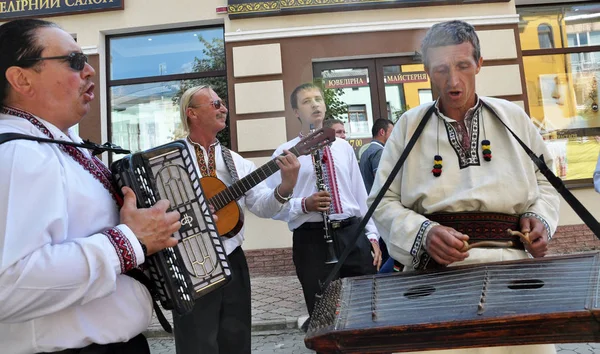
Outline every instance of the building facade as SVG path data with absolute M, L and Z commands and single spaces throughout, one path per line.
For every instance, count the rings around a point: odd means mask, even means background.
M 481 40 L 484 65 L 476 80 L 479 94 L 507 99 L 521 106 L 529 113 L 560 162 L 554 171 L 565 180 L 573 192 L 596 217 L 600 217 L 600 196 L 592 189 L 591 178 L 600 149 L 597 82 L 600 77 L 600 7 L 595 2 L 475 0 L 466 3 L 443 0 L 416 1 L 306 0 L 181 0 L 169 2 L 154 0 L 14 0 L 0 2 L 0 19 L 19 17 L 62 15 L 49 18 L 74 35 L 96 70 L 97 97 L 90 114 L 78 127 L 81 136 L 96 141 L 110 141 L 137 152 L 181 137 L 177 99 L 186 88 L 199 84 L 210 84 L 229 104 L 229 130 L 220 138 L 230 143 L 231 148 L 260 165 L 268 161 L 278 145 L 296 136 L 300 127 L 293 115 L 289 100 L 290 92 L 301 83 L 316 80 L 328 91 L 330 108 L 345 123 L 349 141 L 358 151 L 370 141 L 370 127 L 377 118 L 397 120 L 404 111 L 435 99 L 420 59 L 420 43 L 428 28 L 439 21 L 461 19 L 474 24 Z M 253 273 L 272 273 L 293 272 L 291 261 L 291 233 L 283 222 L 259 219 L 247 212 L 245 245 Z M 600 244 L 567 204 L 563 202 L 559 229 L 552 252 L 561 253 L 595 248 Z M 108 164 L 120 156 L 103 156 Z

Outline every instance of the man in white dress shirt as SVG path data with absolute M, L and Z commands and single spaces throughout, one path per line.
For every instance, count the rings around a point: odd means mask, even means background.
M 379 234 L 373 222 L 369 220 L 364 234 L 355 245 L 349 245 L 360 220 L 367 211 L 366 201 L 367 193 L 360 172 L 354 150 L 346 140 L 338 138 L 331 145 L 322 149 L 322 168 L 328 191 L 318 191 L 315 170 L 311 156 L 300 156 L 298 159 L 301 165 L 294 196 L 290 201 L 290 207 L 279 213 L 275 218 L 288 222 L 289 229 L 293 232 L 293 258 L 298 278 L 302 286 L 305 300 L 309 314 L 314 310 L 315 296 L 320 290 L 320 283 L 324 281 L 334 264 L 325 264 L 327 248 L 324 239 L 324 229 L 323 212 L 328 212 L 331 221 L 329 225 L 339 257 L 347 245 L 354 248 L 338 275 L 342 277 L 374 274 L 382 261 L 378 244 Z M 302 137 L 308 135 L 311 126 L 315 129 L 321 129 L 327 108 L 320 87 L 309 83 L 298 86 L 291 95 L 291 105 L 296 116 L 302 122 L 302 129 L 299 136 L 278 147 L 273 156 L 276 156 L 298 143 Z M 267 180 L 268 186 L 274 186 L 280 183 L 280 174 L 276 173 Z M 373 249 L 374 257 L 370 254 Z
M 475 78 L 482 65 L 479 40 L 473 26 L 461 21 L 451 21 L 434 25 L 425 36 L 422 47 L 425 68 L 439 97 L 434 104 L 428 103 L 407 111 L 396 124 L 384 148 L 369 200 L 373 202 L 424 115 L 430 114 L 430 118 L 399 173 L 377 207 L 373 216 L 389 250 L 390 256 L 409 270 L 521 259 L 531 256 L 542 257 L 546 254 L 548 242 L 558 225 L 559 195 L 537 168 L 501 121 L 509 127 L 538 155 L 543 154 L 548 165 L 552 165 L 553 159 L 541 137 L 524 111 L 512 102 L 476 95 Z M 556 352 L 553 345 L 519 346 L 435 351 L 426 353 L 479 354 L 543 354 Z M 513 241 L 511 248 L 474 248 L 464 252 L 464 241 Z M 507 228 L 529 234 L 530 245 L 506 235 Z M 456 282 L 459 287 L 463 280 L 457 278 Z
M 124 201 L 110 183 L 110 171 L 87 150 L 55 144 L 15 139 L 0 146 L 0 352 L 10 354 L 27 354 L 44 352 L 79 353 L 79 348 L 85 347 L 85 353 L 149 354 L 148 344 L 142 334 L 151 322 L 152 304 L 150 293 L 143 285 L 124 273 L 143 263 L 146 256 L 177 243 L 170 235 L 180 227 L 178 212 L 166 212 L 169 201 L 161 201 L 149 209 L 137 209 L 133 190 L 124 187 Z M 80 143 L 81 139 L 71 128 L 87 114 L 94 96 L 94 85 L 91 80 L 95 72 L 71 35 L 49 22 L 31 19 L 8 22 L 0 26 L 0 99 L 2 103 L 0 114 L 0 133 L 14 132 L 44 138 Z
M 197 300 L 192 312 L 183 316 L 174 314 L 176 349 L 178 354 L 251 354 L 251 295 L 248 265 L 242 247 L 244 236 L 244 228 L 233 237 L 223 240 L 232 273 L 232 280 L 224 287 L 216 290 Z M 182 96 L 180 102 L 180 115 L 183 128 L 188 134 L 187 138 L 188 148 L 196 153 L 195 164 L 200 177 L 217 177 L 228 186 L 253 172 L 257 168 L 253 163 L 221 145 L 216 134 L 225 128 L 228 111 L 224 103 L 210 86 L 198 86 L 188 89 Z M 288 201 L 292 195 L 300 166 L 295 156 L 286 151 L 286 156 L 277 157 L 277 163 L 283 176 L 283 182 L 269 189 L 263 181 L 248 191 L 239 203 L 259 217 L 268 218 L 289 207 Z

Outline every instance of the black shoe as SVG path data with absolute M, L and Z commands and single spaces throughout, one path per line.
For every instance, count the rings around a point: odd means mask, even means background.
M 306 333 L 309 327 L 310 321 L 310 317 L 302 324 L 301 329 L 304 333 Z

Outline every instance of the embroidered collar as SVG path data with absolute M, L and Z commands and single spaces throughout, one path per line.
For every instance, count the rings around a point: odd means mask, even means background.
M 200 144 L 193 141 L 188 135 L 186 138 L 193 146 L 197 146 L 201 148 L 204 148 Z M 215 138 L 215 141 L 208 147 L 215 147 L 220 144 L 220 142 L 219 140 Z
M 475 105 L 468 110 L 465 114 L 465 121 L 472 119 L 475 114 L 481 107 L 481 102 L 479 98 L 480 97 L 476 95 L 476 101 Z M 455 120 L 451 118 L 448 117 L 442 113 L 439 107 L 439 98 L 435 103 L 435 109 L 436 113 L 439 117 L 444 119 L 446 121 L 455 122 Z

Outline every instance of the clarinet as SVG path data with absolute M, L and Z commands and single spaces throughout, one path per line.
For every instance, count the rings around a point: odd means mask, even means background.
M 335 250 L 335 246 L 333 242 L 333 238 L 331 233 L 330 222 L 328 214 L 328 211 L 324 212 L 321 212 L 323 218 L 324 228 L 324 239 L 327 247 L 325 264 L 334 264 L 338 262 Z M 327 191 L 327 187 L 323 177 L 322 162 L 322 155 L 320 149 L 315 149 L 315 151 L 311 154 L 316 176 L 316 181 L 317 191 Z M 312 124 L 311 126 L 311 134 L 314 130 Z

